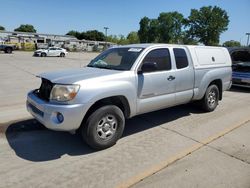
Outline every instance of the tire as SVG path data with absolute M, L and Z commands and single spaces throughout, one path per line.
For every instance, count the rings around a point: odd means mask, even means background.
M 45 53 L 41 53 L 41 57 L 46 57 L 48 55 Z
M 9 48 L 9 47 L 5 49 L 5 53 L 10 53 L 8 54 L 12 53 L 12 48 Z
M 207 112 L 211 112 L 215 110 L 218 104 L 219 98 L 219 90 L 217 86 L 218 85 L 210 85 L 207 89 L 205 94 L 201 102 L 202 106 L 201 106 L 203 110 Z
M 61 57 L 65 57 L 65 53 L 61 53 L 60 56 Z
M 105 149 L 110 147 L 116 144 L 117 140 L 122 136 L 125 124 L 125 120 L 124 115 L 120 108 L 116 106 L 112 105 L 108 105 L 100 108 L 99 108 L 90 115 L 87 120 L 86 123 L 81 126 L 81 134 L 86 143 L 92 148 L 99 150 Z

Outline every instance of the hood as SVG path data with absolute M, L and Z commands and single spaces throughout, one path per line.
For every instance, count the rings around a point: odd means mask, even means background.
M 116 74 L 120 74 L 122 73 L 121 71 L 104 69 L 95 68 L 87 67 L 86 67 L 84 68 L 70 69 L 68 70 L 52 72 L 44 73 L 40 74 L 38 77 L 44 78 L 51 81 L 52 83 L 65 84 L 73 84 L 79 81 L 95 78 L 98 78 L 112 75 Z

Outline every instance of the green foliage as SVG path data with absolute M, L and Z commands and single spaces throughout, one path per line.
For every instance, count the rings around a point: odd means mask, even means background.
M 105 41 L 105 35 L 103 33 L 96 30 L 89 30 L 91 31 L 87 31 L 85 34 L 84 32 L 81 34 L 85 35 L 84 38 L 84 39 L 88 40 L 101 41 Z
M 70 31 L 65 35 L 70 35 L 75 37 L 80 40 L 84 39 L 83 38 L 82 33 L 81 33 L 77 31 L 72 30 Z
M 118 35 L 120 36 L 115 35 L 111 35 L 107 37 L 107 41 L 110 42 L 121 45 L 132 44 L 134 44 L 139 43 L 140 39 L 139 41 L 138 33 L 134 31 L 130 32 L 127 36 L 126 38 L 124 35 Z
M 145 43 L 149 42 L 148 37 L 150 26 L 150 19 L 147 17 L 143 17 L 145 18 L 142 18 L 139 24 L 140 24 L 140 28 L 138 32 L 138 35 L 141 43 Z
M 183 15 L 175 11 L 176 12 L 161 13 L 158 18 L 159 24 L 159 41 L 157 42 L 168 43 L 179 43 L 182 37 L 182 30 L 183 22 L 184 18 Z
M 129 44 L 134 44 L 139 43 L 139 40 L 138 33 L 134 31 L 133 31 L 129 33 L 127 37 L 127 39 Z
M 141 43 L 172 43 L 195 44 L 202 43 L 206 45 L 218 45 L 220 36 L 222 32 L 226 31 L 229 23 L 229 18 L 226 11 L 216 6 L 209 6 L 207 7 L 203 7 L 198 10 L 192 8 L 190 16 L 186 20 L 183 15 L 177 12 L 165 12 L 161 13 L 157 19 L 150 19 L 147 17 L 142 18 L 139 23 L 140 27 L 138 34 Z
M 27 24 L 21 24 L 19 27 L 14 30 L 14 31 L 25 32 L 29 32 L 36 33 L 36 30 L 33 25 Z
M 5 28 L 4 27 L 0 25 L 0 30 L 5 30 Z
M 92 30 L 84 32 L 80 32 L 72 30 L 70 31 L 65 35 L 69 35 L 74 36 L 78 39 L 80 40 L 84 39 L 86 40 L 101 41 L 105 41 L 105 35 L 103 33 L 96 30 Z
M 183 19 L 184 21 L 183 15 L 177 12 L 169 12 L 165 13 L 161 13 L 157 19 L 150 19 L 146 17 L 142 18 L 140 22 L 140 28 L 138 32 L 140 42 L 145 43 L 149 42 L 150 44 L 151 42 L 158 43 L 179 43 L 180 40 L 181 42 L 182 37 L 182 33 Z
M 123 35 L 118 35 L 120 36 L 115 35 L 111 35 L 107 37 L 107 41 L 110 42 L 121 45 L 125 45 L 130 43 L 129 42 L 125 36 Z
M 231 40 L 229 41 L 227 41 L 223 43 L 223 46 L 226 47 L 240 47 L 241 45 L 241 43 L 237 41 Z
M 151 19 L 149 23 L 148 36 L 148 41 L 146 42 L 159 42 L 160 35 L 159 30 L 159 21 L 156 19 Z
M 200 42 L 206 45 L 218 45 L 219 42 L 220 34 L 227 30 L 227 27 L 229 23 L 229 18 L 226 11 L 216 6 L 212 7 L 213 6 L 205 6 L 207 7 L 203 7 L 198 10 L 194 9 L 191 10 L 191 14 L 190 15 L 186 21 L 186 25 L 188 29 L 188 34 L 193 38 L 197 38 L 199 42 Z
M 182 43 L 186 45 L 198 45 L 199 41 L 196 39 L 190 36 L 187 31 L 184 31 L 182 34 L 182 35 L 181 39 L 182 37 L 181 42 Z

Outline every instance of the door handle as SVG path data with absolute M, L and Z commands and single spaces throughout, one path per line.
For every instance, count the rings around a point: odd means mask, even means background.
M 171 75 L 167 78 L 169 82 L 170 81 L 171 81 L 175 79 L 175 77 Z

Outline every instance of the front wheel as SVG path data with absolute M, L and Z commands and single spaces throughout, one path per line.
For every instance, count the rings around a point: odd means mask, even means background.
M 5 51 L 5 53 L 10 53 L 8 54 L 12 53 L 12 48 L 6 48 Z
M 41 57 L 46 57 L 47 56 L 46 53 L 41 53 Z
M 203 110 L 207 111 L 208 112 L 214 111 L 216 108 L 218 104 L 219 98 L 219 90 L 217 86 L 215 85 L 210 85 L 207 89 L 205 94 L 201 102 L 202 102 L 202 106 Z
M 109 105 L 99 108 L 91 114 L 88 118 L 86 122 L 86 124 L 82 125 L 81 130 L 81 134 L 83 138 L 89 146 L 95 149 L 101 150 L 112 146 L 116 144 L 117 140 L 121 137 L 124 129 L 125 124 L 125 120 L 124 115 L 121 109 L 116 106 L 112 105 Z

